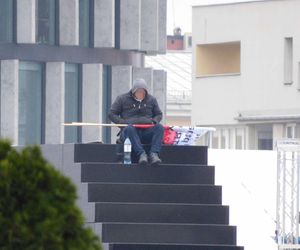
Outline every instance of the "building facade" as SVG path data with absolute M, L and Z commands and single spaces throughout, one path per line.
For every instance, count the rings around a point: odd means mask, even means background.
M 191 74 L 192 62 L 192 53 L 188 51 L 183 50 L 179 50 L 171 51 L 168 50 L 166 54 L 162 55 L 152 56 L 146 56 L 145 61 L 146 66 L 158 69 L 165 70 L 167 73 L 167 84 L 166 107 L 165 123 L 169 125 L 186 126 L 191 126 Z
M 165 123 L 169 125 L 186 126 L 191 126 L 191 99 L 192 71 L 192 37 L 191 33 L 186 33 L 182 35 L 180 28 L 174 28 L 174 34 L 167 36 L 167 53 L 154 56 L 149 55 L 145 57 L 145 65 L 148 67 L 164 70 L 167 72 L 167 87 Z
M 150 93 L 155 94 L 164 112 L 165 108 L 166 71 L 144 67 L 144 56 L 148 53 L 155 54 L 166 53 L 166 0 L 0 0 L 0 111 L 0 136 L 11 140 L 14 145 L 70 143 L 98 141 L 109 142 L 114 139 L 116 131 L 94 127 L 87 127 L 79 128 L 62 126 L 62 123 L 77 121 L 106 123 L 108 109 L 116 96 L 129 90 L 134 79 L 142 77 L 148 82 Z
M 201 6 L 193 6 L 193 82 L 192 121 L 193 125 L 206 126 L 212 126 L 217 128 L 210 142 L 213 148 L 250 149 L 273 149 L 278 138 L 300 138 L 300 31 L 298 27 L 300 23 L 300 16 L 298 12 L 300 8 L 300 0 L 268 0 L 250 2 Z

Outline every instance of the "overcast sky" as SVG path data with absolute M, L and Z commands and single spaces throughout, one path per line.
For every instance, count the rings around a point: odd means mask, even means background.
M 183 33 L 192 31 L 192 5 L 202 5 L 209 4 L 226 3 L 239 2 L 243 2 L 256 1 L 254 0 L 167 0 L 168 6 L 168 14 L 167 12 L 168 18 L 167 33 L 171 35 L 172 33 L 173 35 L 173 29 L 175 25 L 175 27 L 179 27 L 181 28 Z

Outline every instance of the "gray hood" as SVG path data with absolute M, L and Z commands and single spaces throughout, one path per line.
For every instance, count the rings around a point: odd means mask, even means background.
M 132 95 L 134 93 L 139 89 L 143 89 L 147 92 L 145 93 L 148 94 L 147 84 L 145 80 L 141 78 L 142 79 L 138 79 L 134 80 L 132 89 L 131 90 Z

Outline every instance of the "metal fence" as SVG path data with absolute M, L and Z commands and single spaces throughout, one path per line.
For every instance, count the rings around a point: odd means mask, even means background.
M 300 249 L 299 240 L 299 187 L 300 183 L 299 179 L 300 161 L 300 140 L 285 139 L 277 141 L 277 160 L 278 158 L 277 167 L 277 202 L 276 219 L 277 217 L 276 240 L 278 245 L 278 249 Z

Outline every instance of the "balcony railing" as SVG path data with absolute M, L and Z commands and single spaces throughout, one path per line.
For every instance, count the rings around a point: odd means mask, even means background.
M 177 91 L 171 90 L 173 91 L 168 91 L 167 96 L 167 102 L 170 103 L 191 103 L 192 95 L 192 94 L 190 90 L 182 91 Z

